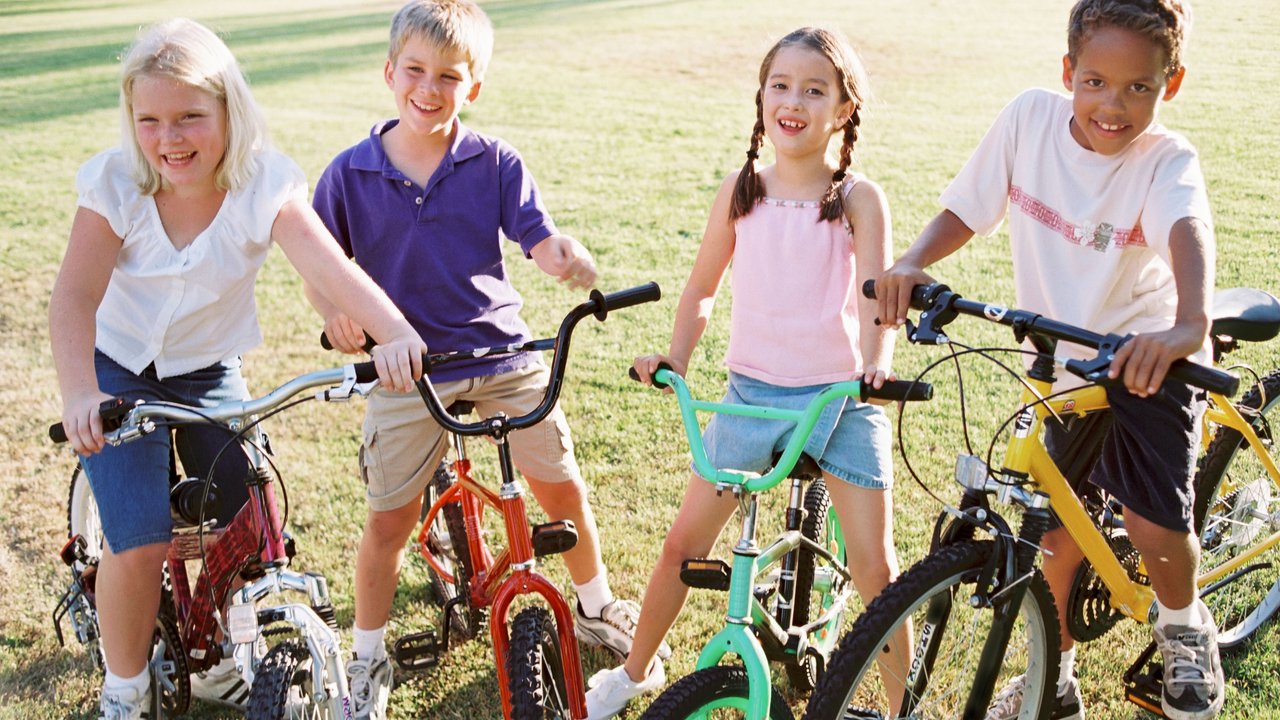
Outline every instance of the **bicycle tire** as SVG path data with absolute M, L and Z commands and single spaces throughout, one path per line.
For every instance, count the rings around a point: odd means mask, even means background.
M 151 675 L 154 702 L 161 718 L 174 718 L 185 714 L 190 706 L 191 699 L 190 672 L 177 623 L 172 610 L 172 601 L 166 592 L 166 597 L 162 597 L 161 608 L 156 620 L 156 625 L 148 667 Z
M 443 507 L 428 532 L 427 541 L 431 550 L 453 577 L 452 583 L 428 566 L 432 590 L 441 608 L 452 598 L 468 595 L 470 579 L 473 575 L 473 566 L 466 538 L 466 528 L 461 502 L 450 502 Z M 449 613 L 451 632 L 457 639 L 465 641 L 475 636 L 484 623 L 484 609 L 474 607 L 468 600 L 454 606 Z M 429 486 L 427 502 L 424 506 L 424 513 L 456 480 L 448 462 L 440 462 Z
M 806 514 L 800 530 L 803 536 L 827 548 L 840 547 L 836 559 L 843 565 L 846 561 L 842 538 L 836 537 L 840 531 L 824 481 L 819 479 L 811 483 L 804 496 L 803 505 Z M 815 579 L 818 562 L 817 554 L 801 547 L 799 554 L 795 577 L 792 619 L 792 626 L 806 625 L 812 617 L 831 605 L 834 594 L 830 582 L 815 591 Z M 845 612 L 841 612 L 813 633 L 817 641 L 813 646 L 823 658 L 808 654 L 784 665 L 792 689 L 806 693 L 813 690 L 841 627 Z M 825 654 L 819 647 L 825 647 Z
M 716 666 L 697 671 L 680 679 L 660 695 L 645 711 L 640 720 L 675 720 L 697 716 L 717 720 L 745 717 L 746 704 L 749 692 L 749 680 L 746 670 L 737 666 Z M 781 692 L 775 687 L 771 689 L 770 720 L 793 720 L 794 716 Z
M 1200 544 L 1202 573 L 1209 572 L 1225 563 L 1257 548 L 1259 542 L 1276 532 L 1270 521 L 1280 513 L 1280 493 L 1261 462 L 1238 431 L 1220 426 L 1200 464 L 1195 483 L 1195 524 Z M 1268 548 L 1246 567 L 1253 569 L 1219 586 L 1204 597 L 1218 627 L 1218 646 L 1223 652 L 1238 649 L 1280 610 L 1280 546 L 1279 542 Z M 1280 373 L 1280 369 L 1271 372 L 1249 391 L 1237 405 L 1270 453 L 1275 441 L 1273 423 L 1280 408 Z
M 877 662 L 895 634 L 910 620 L 914 620 L 913 651 L 924 641 L 930 643 L 929 651 L 920 652 L 910 668 L 928 681 L 915 696 L 911 718 L 960 718 L 993 610 L 974 608 L 969 603 L 973 584 L 995 549 L 992 541 L 966 541 L 946 545 L 924 558 L 883 590 L 840 643 L 807 706 L 804 720 L 831 720 L 835 718 L 893 716 Z M 1034 703 L 1024 704 L 1022 718 L 1048 719 L 1056 704 L 1054 688 L 1058 672 L 1058 623 L 1054 602 L 1038 569 L 1030 575 L 1005 661 L 994 684 L 993 695 L 1020 673 L 1028 675 L 1026 698 L 1036 698 Z M 924 622 L 932 611 L 935 622 Z M 904 676 L 901 685 L 910 685 Z
M 315 703 L 315 675 L 312 658 L 305 644 L 296 637 L 281 642 L 270 649 L 261 661 L 255 674 L 245 712 L 245 720 L 319 720 L 332 717 L 327 707 Z
M 523 609 L 512 623 L 511 638 L 507 660 L 507 672 L 512 710 L 511 720 L 567 720 L 571 717 L 560 643 L 555 623 L 546 608 L 536 606 Z
M 104 539 L 97 504 L 87 477 L 78 462 L 70 478 L 67 504 L 68 538 L 80 535 L 85 539 L 87 555 L 100 559 Z M 84 564 L 76 560 L 74 570 L 81 573 L 85 568 Z

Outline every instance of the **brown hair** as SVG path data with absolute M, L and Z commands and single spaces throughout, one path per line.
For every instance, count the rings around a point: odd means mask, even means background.
M 410 0 L 394 16 L 390 30 L 389 59 L 394 64 L 410 37 L 418 37 L 441 49 L 462 54 L 467 60 L 472 78 L 477 81 L 482 80 L 491 57 L 493 46 L 493 29 L 489 18 L 477 4 L 468 0 Z
M 843 127 L 843 138 L 839 156 L 839 166 L 821 203 L 820 220 L 836 221 L 844 214 L 840 188 L 852 159 L 853 147 L 857 139 L 861 108 L 868 92 L 868 83 L 860 61 L 850 45 L 832 32 L 820 28 L 804 27 L 792 32 L 777 42 L 764 57 L 759 71 L 759 87 L 756 94 L 756 117 L 746 161 L 735 186 L 730 212 L 731 221 L 747 215 L 764 196 L 765 190 L 755 167 L 764 134 L 763 107 L 763 90 L 774 58 L 782 48 L 797 45 L 809 48 L 820 53 L 830 61 L 836 72 L 842 102 L 853 102 L 853 112 Z
M 1165 77 L 1169 78 L 1182 67 L 1182 55 L 1190 29 L 1191 13 L 1189 4 L 1182 0 L 1081 0 L 1072 8 L 1068 28 L 1068 57 L 1074 67 L 1083 45 L 1096 30 L 1107 27 L 1115 27 L 1128 30 L 1147 38 L 1163 49 L 1166 58 Z

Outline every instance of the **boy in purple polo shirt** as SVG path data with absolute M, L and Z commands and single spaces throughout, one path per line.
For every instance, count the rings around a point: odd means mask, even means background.
M 314 208 L 345 251 L 383 288 L 434 352 L 525 342 L 531 334 L 519 314 L 523 299 L 510 283 L 503 261 L 501 236 L 515 240 L 540 269 L 574 288 L 591 287 L 597 274 L 591 255 L 577 240 L 558 233 L 519 154 L 505 142 L 473 132 L 458 121 L 458 112 L 478 97 L 493 41 L 492 27 L 482 10 L 469 0 L 412 0 L 394 16 L 384 77 L 394 96 L 400 117 L 375 124 L 368 138 L 337 155 L 316 185 Z M 356 563 L 354 659 L 348 666 L 357 718 L 383 718 L 392 677 L 383 638 L 406 542 L 418 520 L 424 491 L 446 448 L 443 430 L 433 421 L 419 397 L 378 390 L 368 401 L 360 459 L 369 508 Z M 613 597 L 598 547 L 598 534 L 563 413 L 558 406 L 544 423 L 509 436 L 514 460 L 547 515 L 576 523 L 580 541 L 563 555 L 578 595 L 576 629 L 580 638 L 624 656 L 630 649 L 638 606 Z M 431 376 L 443 403 L 471 400 L 485 416 L 500 410 L 513 417 L 531 411 L 541 399 L 550 374 L 537 353 L 452 363 Z M 339 350 L 359 352 L 364 332 L 325 298 L 308 288 L 308 295 L 325 320 L 325 331 Z

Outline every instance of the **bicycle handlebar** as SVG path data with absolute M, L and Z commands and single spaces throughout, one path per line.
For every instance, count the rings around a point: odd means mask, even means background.
M 1033 335 L 1069 342 L 1100 351 L 1095 360 L 1067 360 L 1064 366 L 1071 372 L 1091 382 L 1104 380 L 1114 352 L 1132 336 L 1103 335 L 1027 311 L 965 299 L 943 284 L 935 283 L 913 287 L 910 306 L 921 312 L 919 327 L 907 337 L 912 342 L 931 343 L 946 342 L 941 329 L 959 315 L 968 315 L 1011 327 L 1018 338 Z M 1171 363 L 1168 377 L 1189 385 L 1227 396 L 1234 395 L 1238 390 L 1239 378 L 1224 371 L 1182 359 Z M 866 280 L 862 287 L 863 296 L 872 299 L 876 297 L 874 280 Z
M 373 380 L 377 378 L 372 361 L 308 373 L 294 378 L 261 397 L 248 400 L 227 402 L 212 407 L 204 408 L 169 402 L 155 402 L 139 401 L 131 403 L 121 398 L 115 398 L 102 404 L 99 409 L 100 415 L 107 422 L 120 428 L 106 432 L 109 444 L 119 444 L 151 431 L 144 425 L 148 420 L 163 419 L 178 422 L 201 423 L 225 423 L 231 420 L 261 414 L 276 409 L 306 390 L 323 386 L 334 386 L 317 396 L 322 400 L 341 400 L 349 398 L 357 383 L 367 382 L 359 378 L 364 365 Z M 56 443 L 67 442 L 65 429 L 60 421 L 49 427 L 49 438 Z
M 863 403 L 871 399 L 882 399 L 894 401 L 926 401 L 932 399 L 933 389 L 931 384 L 913 381 L 893 380 L 886 380 L 880 389 L 859 381 L 859 391 L 851 396 Z M 671 386 L 665 379 L 668 374 L 675 373 L 669 364 L 659 363 L 658 369 L 653 378 L 654 387 L 664 389 Z M 640 377 L 633 366 L 628 369 L 628 375 L 633 381 L 640 382 Z

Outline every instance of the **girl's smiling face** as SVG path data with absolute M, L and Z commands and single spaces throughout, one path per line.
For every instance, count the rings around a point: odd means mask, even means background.
M 1165 74 L 1166 60 L 1164 51 L 1158 44 L 1132 31 L 1116 27 L 1103 27 L 1094 31 L 1082 44 L 1073 63 L 1069 56 L 1064 57 L 1063 84 L 1073 95 L 1072 136 L 1080 146 L 1103 155 L 1113 155 L 1120 152 L 1146 131 L 1156 118 L 1158 102 L 1172 99 L 1178 91 L 1185 69 L 1180 68 L 1167 78 Z
M 140 75 L 134 82 L 132 88 L 132 115 L 135 134 L 144 158 L 161 177 L 169 189 L 195 189 L 216 188 L 215 176 L 227 148 L 227 120 L 223 104 L 214 94 L 162 75 Z
M 762 114 L 766 134 L 779 155 L 825 153 L 831 136 L 846 123 L 853 110 L 853 103 L 842 98 L 841 86 L 834 66 L 822 53 L 801 45 L 789 45 L 778 50 L 771 62 L 762 91 Z

